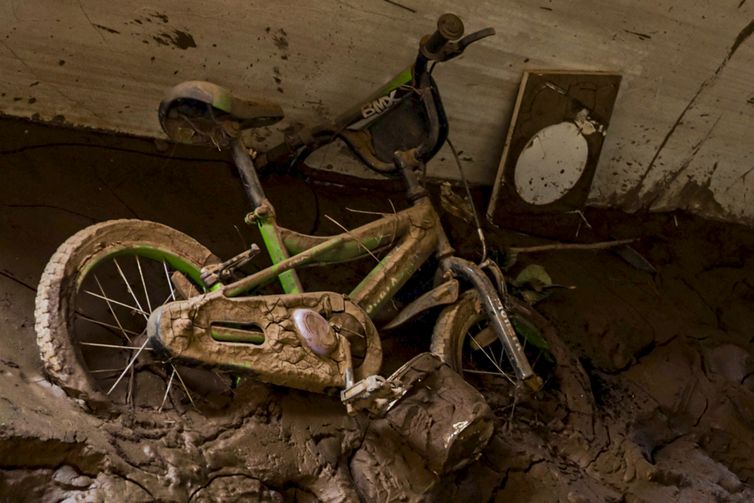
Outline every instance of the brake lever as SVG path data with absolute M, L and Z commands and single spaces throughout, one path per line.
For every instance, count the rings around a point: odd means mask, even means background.
M 495 35 L 497 31 L 491 27 L 477 31 L 466 36 L 455 42 L 447 43 L 445 50 L 445 55 L 442 59 L 443 62 L 448 61 L 462 54 L 468 46 L 484 38 Z

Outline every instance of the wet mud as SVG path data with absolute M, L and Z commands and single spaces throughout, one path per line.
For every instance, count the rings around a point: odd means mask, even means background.
M 34 291 L 47 258 L 69 235 L 92 223 L 113 218 L 145 218 L 165 223 L 191 235 L 220 257 L 233 256 L 258 238 L 242 221 L 247 208 L 239 181 L 222 154 L 187 148 L 158 149 L 151 141 L 56 128 L 2 118 L 0 128 L 0 304 L 0 501 L 401 501 L 562 501 L 567 502 L 754 501 L 754 350 L 750 327 L 754 324 L 754 232 L 744 228 L 696 219 L 683 214 L 629 215 L 596 209 L 585 212 L 591 229 L 574 221 L 537 232 L 562 241 L 594 241 L 615 238 L 640 238 L 633 246 L 657 271 L 639 270 L 611 251 L 566 251 L 518 255 L 511 274 L 532 263 L 543 265 L 558 287 L 536 306 L 563 339 L 565 365 L 540 394 L 522 395 L 492 376 L 470 381 L 488 400 L 494 435 L 475 461 L 447 474 L 402 437 L 399 417 L 376 420 L 347 416 L 336 398 L 241 380 L 229 404 L 217 412 L 197 412 L 186 399 L 172 397 L 162 412 L 139 409 L 109 418 L 90 414 L 43 376 L 33 329 Z M 345 210 L 388 211 L 406 204 L 394 185 L 345 188 L 277 174 L 264 180 L 282 224 L 301 232 L 339 233 L 326 214 L 349 228 L 368 220 L 370 216 Z M 428 347 L 432 321 L 423 319 L 403 331 L 384 335 L 385 376 Z M 348 291 L 373 264 L 367 261 L 336 272 L 312 269 L 301 277 L 306 285 L 333 284 L 334 291 Z M 478 246 L 462 219 L 444 215 L 461 256 L 478 259 Z M 539 245 L 550 241 L 513 232 L 491 231 L 492 247 Z

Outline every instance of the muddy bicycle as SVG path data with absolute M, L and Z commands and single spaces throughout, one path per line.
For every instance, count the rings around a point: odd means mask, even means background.
M 187 401 L 222 405 L 243 375 L 274 385 L 338 395 L 350 412 L 382 412 L 407 391 L 399 382 L 379 376 L 382 360 L 380 331 L 393 330 L 431 309 L 441 309 L 431 340 L 433 358 L 460 372 L 500 375 L 517 386 L 536 390 L 543 386 L 526 353 L 543 346 L 526 340 L 525 327 L 543 323 L 531 309 L 507 294 L 501 269 L 490 259 L 477 264 L 456 256 L 421 179 L 425 165 L 448 139 L 448 123 L 431 69 L 436 64 L 454 59 L 472 43 L 495 33 L 489 28 L 463 37 L 463 23 L 454 14 L 441 16 L 436 32 L 421 39 L 417 60 L 376 93 L 332 122 L 300 130 L 269 151 L 252 150 L 241 141 L 242 131 L 271 125 L 284 118 L 281 108 L 269 102 L 242 100 L 217 85 L 192 80 L 171 88 L 159 108 L 160 124 L 175 141 L 211 146 L 230 151 L 253 209 L 247 216 L 247 223 L 257 226 L 272 264 L 248 275 L 241 270 L 261 249 L 256 245 L 227 260 L 221 260 L 196 240 L 163 224 L 139 220 L 111 220 L 87 227 L 65 241 L 50 259 L 39 283 L 35 312 L 38 346 L 47 375 L 70 395 L 94 409 L 122 404 L 163 409 L 171 391 L 184 390 Z M 404 178 L 410 206 L 334 236 L 311 236 L 278 226 L 274 207 L 266 197 L 256 171 L 296 165 L 313 151 L 338 139 L 343 140 L 366 166 L 381 173 Z M 305 290 L 296 272 L 303 267 L 344 263 L 371 255 L 379 262 L 350 293 Z M 407 281 L 433 256 L 439 264 L 434 287 L 409 303 L 388 322 L 377 326 L 374 320 Z M 261 294 L 260 289 L 278 280 L 283 294 Z

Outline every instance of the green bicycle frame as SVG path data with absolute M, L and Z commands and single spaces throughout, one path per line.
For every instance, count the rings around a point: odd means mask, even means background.
M 264 232 L 264 243 L 274 264 L 247 277 L 223 287 L 223 294 L 229 297 L 238 297 L 277 278 L 286 293 L 298 293 L 302 292 L 295 269 L 300 267 L 341 263 L 364 257 L 382 249 L 393 247 L 376 266 L 349 294 L 349 298 L 358 304 L 372 317 L 395 294 L 438 247 L 440 227 L 437 215 L 428 198 L 421 198 L 411 207 L 402 211 L 386 215 L 372 222 L 338 235 L 325 237 L 305 235 L 277 226 L 271 207 L 266 206 L 260 217 L 259 207 L 255 213 L 260 230 Z

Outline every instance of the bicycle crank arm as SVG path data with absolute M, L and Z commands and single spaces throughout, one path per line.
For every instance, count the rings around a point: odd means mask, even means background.
M 171 357 L 187 363 L 250 374 L 256 379 L 267 383 L 316 392 L 329 392 L 345 387 L 347 369 L 351 366 L 347 343 L 337 329 L 343 316 L 354 318 L 363 329 L 369 350 L 360 366 L 353 370 L 359 379 L 366 373 L 377 373 L 382 357 L 379 336 L 371 321 L 359 307 L 339 294 L 330 292 L 229 298 L 217 291 L 186 300 L 171 302 L 155 310 L 150 317 L 147 331 L 153 347 Z

